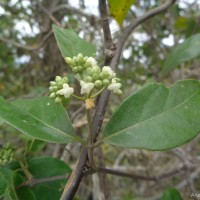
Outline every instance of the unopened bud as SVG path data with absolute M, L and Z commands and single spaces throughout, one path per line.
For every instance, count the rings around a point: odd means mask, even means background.
M 50 94 L 49 97 L 51 98 L 55 98 L 56 97 L 56 93 L 54 92 Z
M 66 57 L 65 60 L 67 64 L 72 65 L 74 64 L 73 60 L 69 57 Z
M 55 81 L 57 82 L 62 81 L 62 78 L 60 76 L 56 76 Z
M 95 83 L 95 87 L 97 88 L 101 88 L 103 84 L 101 80 L 96 80 Z
M 108 79 L 104 79 L 103 81 L 103 85 L 106 86 L 107 86 L 111 83 L 110 82 Z
M 60 97 L 56 97 L 55 100 L 56 103 L 62 103 L 62 99 Z

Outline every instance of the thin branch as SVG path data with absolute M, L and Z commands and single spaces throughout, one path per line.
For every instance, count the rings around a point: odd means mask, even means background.
M 99 8 L 101 20 L 101 23 L 103 31 L 104 38 L 105 50 L 105 55 L 106 57 L 104 65 L 110 64 L 111 59 L 112 59 L 115 54 L 116 46 L 113 42 L 110 28 L 109 23 L 106 0 L 99 0 Z
M 80 9 L 75 8 L 66 4 L 62 4 L 58 6 L 53 9 L 52 12 L 53 13 L 60 11 L 62 9 L 66 9 L 68 11 L 74 13 L 72 14 L 77 14 L 83 16 L 87 18 L 89 18 L 93 17 L 96 21 L 100 19 L 99 18 L 93 15 L 91 15 L 85 12 Z
M 53 22 L 58 26 L 63 28 L 62 24 L 46 9 L 41 3 L 38 3 L 38 4 L 41 9 L 52 21 Z
M 6 38 L 0 36 L 0 40 L 8 44 L 10 44 L 18 48 L 20 48 L 30 51 L 34 51 L 40 49 L 42 47 L 52 34 L 54 32 L 50 31 L 43 37 L 43 38 L 39 45 L 35 47 L 27 46 L 21 44 Z
M 29 186 L 32 187 L 38 184 L 44 183 L 51 182 L 59 180 L 67 179 L 69 176 L 70 175 L 63 175 L 59 176 L 55 176 L 42 178 L 39 179 L 33 178 L 22 183 L 15 188 L 17 190 L 23 187 Z
M 123 31 L 121 36 L 117 44 L 117 48 L 116 53 L 112 61 L 112 66 L 116 67 L 118 64 L 121 54 L 123 47 L 126 41 L 131 34 L 135 28 L 144 22 L 148 20 L 156 15 L 157 15 L 165 11 L 172 5 L 177 1 L 175 0 L 170 0 L 168 1 L 162 5 L 154 9 L 150 10 L 145 14 L 142 16 L 138 18 L 134 21 Z
M 99 167 L 97 171 L 96 172 L 103 173 L 105 173 L 118 176 L 130 178 L 137 180 L 139 180 L 152 181 L 157 182 L 162 180 L 176 175 L 181 173 L 185 171 L 185 167 L 186 166 L 182 165 L 180 167 L 169 172 L 162 174 L 158 176 L 148 176 L 138 175 L 126 172 L 120 171 L 120 170 L 105 168 Z M 96 171 L 90 172 L 92 171 L 88 171 L 88 173 L 96 173 L 94 172 Z M 194 168 L 195 167 L 191 167 L 190 169 Z

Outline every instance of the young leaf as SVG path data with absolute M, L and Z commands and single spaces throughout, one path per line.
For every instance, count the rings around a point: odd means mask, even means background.
M 78 53 L 82 53 L 85 56 L 95 56 L 96 50 L 94 45 L 80 38 L 73 30 L 67 29 L 63 29 L 55 25 L 52 26 L 55 36 L 56 40 L 62 55 L 65 59 L 65 57 L 70 57 L 77 56 Z
M 164 191 L 163 195 L 161 200 L 183 200 L 179 191 L 173 188 L 169 189 L 168 189 Z
M 104 130 L 103 142 L 124 147 L 128 147 L 141 148 L 153 150 L 164 150 L 173 148 L 181 145 L 193 139 L 200 131 L 200 125 L 199 121 L 200 115 L 200 82 L 193 80 L 183 80 L 176 83 L 169 88 L 167 88 L 162 84 L 149 84 L 136 92 L 123 102 L 119 108 L 110 119 Z
M 173 48 L 171 52 L 167 57 L 163 65 L 162 73 L 165 74 L 169 72 L 175 68 L 182 63 L 186 61 L 188 61 L 200 55 L 200 34 L 195 34 L 188 38 L 182 43 Z
M 1 107 L 0 108 L 0 116 L 4 121 L 17 129 L 23 133 L 33 137 L 34 138 L 45 141 L 59 143 L 67 143 L 74 142 L 82 140 L 73 134 L 73 129 L 70 121 L 63 107 L 59 104 L 57 104 L 52 100 L 47 97 L 38 98 L 30 100 L 18 100 L 12 104 L 6 101 L 1 97 L 0 100 Z
M 136 0 L 108 0 L 109 8 L 110 8 L 110 12 L 113 17 L 118 23 L 121 27 L 122 25 L 122 23 L 127 13 L 127 12 L 132 4 L 136 2 Z

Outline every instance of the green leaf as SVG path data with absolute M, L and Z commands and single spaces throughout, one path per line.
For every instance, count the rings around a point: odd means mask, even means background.
M 132 4 L 136 2 L 136 0 L 108 0 L 109 8 L 110 8 L 110 12 L 113 17 L 118 23 L 121 27 L 122 25 L 122 23 L 127 13 L 127 12 Z
M 63 107 L 59 104 L 57 104 L 52 100 L 47 97 L 42 97 L 34 99 L 26 100 L 18 100 L 12 104 L 6 101 L 2 98 L 0 98 L 0 105 L 1 103 L 0 112 L 0 116 L 4 121 L 17 129 L 23 133 L 33 137 L 34 138 L 50 142 L 62 143 L 66 143 L 80 141 L 81 139 L 75 136 L 73 133 L 74 132 L 70 121 Z
M 0 196 L 2 195 L 4 196 L 4 200 L 18 200 L 17 195 L 15 192 L 13 179 L 15 174 L 15 172 L 11 170 L 7 169 L 4 167 L 0 167 Z
M 173 188 L 169 189 L 168 189 L 164 191 L 163 195 L 161 200 L 183 200 L 179 191 Z
M 70 168 L 65 162 L 55 158 L 51 157 L 36 157 L 28 160 L 28 169 L 30 173 L 35 177 L 33 178 L 41 178 L 48 177 L 52 176 L 63 175 L 67 173 L 71 173 L 71 169 Z
M 173 48 L 171 52 L 167 57 L 163 65 L 162 73 L 165 74 L 166 74 L 178 66 L 182 63 L 186 61 L 188 61 L 200 55 L 200 34 L 196 34 L 188 38 L 182 43 Z
M 6 188 L 12 186 L 12 170 L 7 169 L 3 167 L 0 167 L 0 195 L 4 194 L 4 193 L 6 190 Z
M 125 147 L 141 148 L 153 150 L 164 150 L 173 148 L 181 145 L 193 139 L 200 131 L 200 125 L 199 121 L 200 115 L 200 82 L 193 80 L 183 80 L 176 83 L 169 88 L 167 88 L 162 84 L 149 84 L 136 92 L 124 101 L 117 111 L 116 111 L 107 124 L 104 130 L 103 141 L 110 144 Z
M 35 139 L 33 143 L 31 142 L 33 141 L 29 141 L 29 145 L 30 145 L 29 147 L 29 151 L 32 152 L 37 152 L 42 150 L 46 145 L 46 143 L 44 141 L 38 140 Z
M 31 189 L 32 188 L 27 187 L 23 187 L 19 189 L 15 192 L 17 192 L 17 196 L 19 200 L 37 200 L 34 193 Z
M 62 55 L 65 59 L 65 57 L 70 57 L 77 56 L 78 53 L 82 53 L 85 56 L 95 56 L 96 50 L 94 45 L 80 38 L 73 30 L 67 29 L 63 29 L 55 25 L 52 26 L 55 36 L 56 40 Z
M 28 169 L 31 174 L 36 178 L 38 179 L 40 178 L 44 179 L 47 177 L 60 176 L 65 175 L 71 173 L 71 170 L 67 164 L 63 161 L 50 157 L 39 157 L 37 158 L 32 158 L 28 160 Z M 53 199 L 59 199 L 64 188 L 63 188 L 66 183 L 67 179 L 65 178 L 61 180 L 52 179 L 50 182 L 46 182 L 38 184 L 33 187 L 33 191 L 36 197 L 36 199 L 48 200 Z

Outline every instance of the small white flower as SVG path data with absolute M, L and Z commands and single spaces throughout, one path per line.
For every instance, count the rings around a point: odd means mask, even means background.
M 74 89 L 71 87 L 69 87 L 69 85 L 65 83 L 63 85 L 63 89 L 58 90 L 56 93 L 56 94 L 61 95 L 62 95 L 66 98 L 69 98 L 72 93 L 74 93 Z
M 93 66 L 97 65 L 97 61 L 92 57 L 90 57 L 86 59 L 86 63 L 84 64 L 88 65 Z
M 81 94 L 86 94 L 84 93 L 89 94 L 94 87 L 94 83 L 85 83 L 85 82 L 81 80 L 80 82 L 81 88 Z
M 112 81 L 110 85 L 109 84 L 108 89 L 114 92 L 114 93 L 118 93 L 121 87 L 121 83 L 116 83 L 118 82 L 114 79 L 112 79 Z
M 108 66 L 104 66 L 102 69 L 102 73 L 103 72 L 109 75 L 111 77 L 109 78 L 113 78 L 116 77 L 116 73 L 111 69 L 112 68 Z

